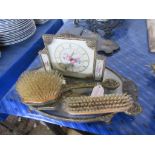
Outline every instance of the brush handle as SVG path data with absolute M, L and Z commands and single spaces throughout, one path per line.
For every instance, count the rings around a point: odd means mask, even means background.
M 58 101 L 52 100 L 54 101 L 49 101 L 45 103 L 39 104 L 41 105 L 36 104 L 32 104 L 31 106 L 38 110 L 55 110 L 57 104 L 55 103 Z
M 64 92 L 70 91 L 70 90 L 74 89 L 87 88 L 92 88 L 98 84 L 94 82 L 95 83 L 86 83 L 72 84 L 68 84 L 64 86 L 63 91 Z

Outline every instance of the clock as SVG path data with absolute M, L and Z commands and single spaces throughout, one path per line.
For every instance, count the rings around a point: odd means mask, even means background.
M 62 35 L 43 35 L 43 38 L 46 50 L 48 51 L 48 55 L 52 68 L 58 70 L 63 73 L 63 75 L 74 77 L 83 78 L 90 78 L 94 77 L 94 72 L 96 60 L 96 39 L 79 37 L 69 34 L 64 34 Z

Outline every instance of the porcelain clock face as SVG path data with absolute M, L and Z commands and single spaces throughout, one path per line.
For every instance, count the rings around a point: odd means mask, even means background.
M 90 60 L 89 59 L 88 52 L 87 54 L 86 50 L 79 45 L 72 43 L 64 43 L 60 44 L 56 49 L 55 52 L 55 59 L 57 63 L 62 70 L 64 70 L 72 72 L 82 72 L 86 70 L 88 68 Z
M 84 78 L 88 77 L 92 77 L 94 76 L 94 72 L 95 52 L 95 48 L 90 47 L 88 43 L 92 43 L 88 41 L 89 40 L 78 38 L 79 39 L 63 38 L 64 39 L 55 37 L 52 40 L 52 42 L 47 44 L 46 49 L 47 47 L 49 57 L 53 68 L 54 69 L 61 71 L 63 74 L 64 75 L 74 77 Z

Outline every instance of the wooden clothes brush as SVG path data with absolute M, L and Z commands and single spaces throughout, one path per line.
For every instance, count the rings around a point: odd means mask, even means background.
M 20 78 L 17 83 L 16 88 L 19 94 L 25 103 L 45 103 L 49 101 L 57 99 L 60 96 L 63 82 L 63 78 L 59 73 L 55 72 L 36 71 L 31 71 L 23 74 Z
M 64 99 L 64 103 L 65 111 L 66 111 L 70 114 L 75 115 L 84 115 L 97 114 L 110 113 L 123 112 L 127 111 L 130 107 L 132 107 L 134 101 L 133 100 L 129 95 L 124 94 L 122 95 L 105 95 L 101 97 L 92 97 L 88 96 L 74 97 L 66 97 L 68 98 Z

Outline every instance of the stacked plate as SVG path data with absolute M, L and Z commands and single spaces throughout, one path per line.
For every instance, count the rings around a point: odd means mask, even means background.
M 36 29 L 35 22 L 33 20 L 29 19 L 3 19 L 5 20 L 0 20 L 0 46 L 4 46 L 11 45 L 17 43 L 18 43 L 27 39 L 33 35 L 35 33 Z
M 34 19 L 34 20 L 36 24 L 37 25 L 46 23 L 46 22 L 50 20 L 48 19 Z

